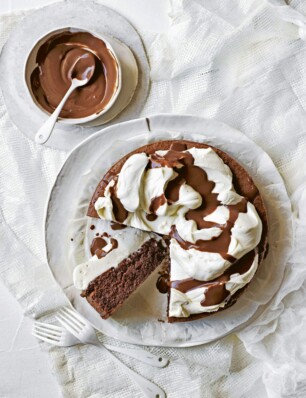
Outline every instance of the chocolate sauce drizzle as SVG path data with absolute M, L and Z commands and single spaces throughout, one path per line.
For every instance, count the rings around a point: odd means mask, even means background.
M 160 293 L 164 294 L 168 292 L 169 291 L 170 283 L 170 275 L 165 273 L 161 273 L 163 274 L 160 274 L 157 280 L 156 285 L 156 286 Z
M 171 287 L 184 293 L 195 289 L 202 288 L 206 288 L 205 294 L 205 298 L 201 302 L 201 306 L 210 306 L 218 304 L 222 302 L 227 299 L 230 294 L 230 292 L 226 290 L 226 284 L 230 279 L 231 275 L 239 273 L 240 274 L 246 273 L 252 265 L 258 249 L 251 251 L 244 256 L 240 259 L 235 262 L 231 267 L 220 276 L 208 282 L 196 280 L 197 279 L 190 278 L 182 280 L 171 281 L 170 283 Z
M 151 203 L 149 208 L 150 214 L 155 214 L 160 206 L 161 206 L 166 203 L 166 199 L 164 194 L 161 195 L 152 199 Z
M 110 224 L 112 230 L 121 230 L 127 227 L 128 226 L 115 222 L 111 222 L 111 226 Z
M 91 253 L 93 256 L 95 255 L 100 259 L 104 257 L 108 254 L 114 249 L 118 248 L 118 241 L 106 233 L 102 233 L 101 237 L 94 238 L 91 244 L 90 249 Z M 110 242 L 112 246 L 112 248 L 108 251 L 107 252 L 102 249 L 109 243 L 104 239 L 102 238 L 106 237 L 110 238 Z
M 221 225 L 213 222 L 205 221 L 204 218 L 216 210 L 221 203 L 217 198 L 218 194 L 212 192 L 216 184 L 209 180 L 205 171 L 201 168 L 194 165 L 194 157 L 188 152 L 179 152 L 187 147 L 182 144 L 171 145 L 170 150 L 163 156 L 156 154 L 151 155 L 150 163 L 152 168 L 161 167 L 172 167 L 178 175 L 175 179 L 169 182 L 166 188 L 164 197 L 154 198 L 151 203 L 150 210 L 151 213 L 156 213 L 158 204 L 164 204 L 166 199 L 169 205 L 175 203 L 179 198 L 179 190 L 185 182 L 201 195 L 202 199 L 202 205 L 196 209 L 190 209 L 186 214 L 186 219 L 195 221 L 198 229 L 210 228 L 216 226 L 220 228 L 222 232 L 219 236 L 211 240 L 198 240 L 194 243 L 184 241 L 179 235 L 175 226 L 171 227 L 170 236 L 177 240 L 183 249 L 187 250 L 191 248 L 201 251 L 219 253 L 225 259 L 231 262 L 235 262 L 235 258 L 227 253 L 231 238 L 231 231 L 240 212 L 246 213 L 247 209 L 247 201 L 244 197 L 238 204 L 225 206 L 229 209 L 229 218 L 225 225 Z
M 156 214 L 146 214 L 146 219 L 151 222 L 155 221 L 158 217 Z
M 115 217 L 116 221 L 118 221 L 118 223 L 123 223 L 127 217 L 129 212 L 125 209 L 120 200 L 117 196 L 116 192 L 117 190 L 118 176 L 115 176 L 114 180 L 115 184 L 111 187 L 110 186 L 110 191 L 111 199 L 113 207 L 113 213 Z

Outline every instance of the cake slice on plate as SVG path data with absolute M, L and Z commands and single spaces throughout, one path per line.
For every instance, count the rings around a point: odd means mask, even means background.
M 85 245 L 86 256 L 89 260 L 77 266 L 74 271 L 73 277 L 75 286 L 82 291 L 82 296 L 98 311 L 102 318 L 106 319 L 116 311 L 127 299 L 163 261 L 168 254 L 168 248 L 164 241 L 156 234 L 142 231 L 115 223 L 105 222 L 91 222 L 86 235 L 87 239 Z

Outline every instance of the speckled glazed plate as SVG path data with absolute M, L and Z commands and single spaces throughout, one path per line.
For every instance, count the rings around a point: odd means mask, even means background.
M 51 191 L 46 213 L 45 231 L 46 253 L 51 272 L 74 308 L 78 311 L 99 330 L 120 340 L 137 344 L 184 347 L 201 344 L 218 339 L 251 323 L 266 307 L 278 289 L 281 282 L 288 257 L 291 251 L 292 233 L 292 219 L 289 199 L 283 182 L 271 159 L 261 148 L 240 132 L 220 122 L 191 116 L 165 115 L 157 115 L 151 117 L 124 122 L 101 130 L 84 141 L 71 152 L 61 170 Z M 166 297 L 157 292 L 155 285 L 156 279 L 155 273 L 131 296 L 120 310 L 108 320 L 103 320 L 74 287 L 72 277 L 73 269 L 86 255 L 86 245 L 91 221 L 86 215 L 88 204 L 95 187 L 107 169 L 117 160 L 129 152 L 144 144 L 165 139 L 187 139 L 210 144 L 223 150 L 228 153 L 243 165 L 253 178 L 260 191 L 266 205 L 270 230 L 269 236 L 270 252 L 247 290 L 232 308 L 197 321 L 174 324 L 165 323 Z

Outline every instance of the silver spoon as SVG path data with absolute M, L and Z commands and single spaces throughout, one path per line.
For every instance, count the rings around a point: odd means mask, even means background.
M 81 79 L 73 78 L 71 81 L 71 85 L 63 98 L 57 107 L 51 115 L 41 127 L 38 131 L 35 136 L 35 142 L 39 144 L 43 144 L 48 141 L 49 137 L 50 137 L 53 130 L 54 126 L 65 103 L 73 91 L 77 88 L 86 85 L 93 75 L 94 71 L 94 67 L 88 67 L 82 77 L 85 77 Z M 79 58 L 73 66 L 74 68 L 78 61 L 83 58 Z

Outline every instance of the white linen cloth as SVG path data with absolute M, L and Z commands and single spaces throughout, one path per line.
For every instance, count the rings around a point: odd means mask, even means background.
M 169 33 L 153 38 L 146 34 L 147 46 L 152 72 L 152 87 L 143 115 L 162 112 L 187 113 L 218 119 L 242 131 L 268 152 L 283 176 L 292 204 L 295 220 L 295 246 L 280 289 L 262 316 L 242 331 L 205 346 L 182 349 L 148 348 L 153 352 L 169 356 L 172 360 L 170 366 L 162 370 L 150 368 L 120 356 L 123 361 L 161 386 L 170 397 L 306 397 L 306 343 L 304 338 L 306 322 L 306 269 L 305 265 L 306 243 L 306 182 L 305 177 L 306 131 L 306 2 L 295 0 L 288 5 L 285 1 L 248 0 L 173 0 L 170 17 L 171 23 Z M 0 211 L 0 231 L 1 251 L 0 276 L 23 307 L 28 316 L 52 320 L 51 312 L 65 303 L 65 298 L 50 277 L 43 255 L 42 218 L 47 194 L 67 153 L 38 146 L 23 136 L 11 123 L 1 96 L 0 101 Z M 79 346 L 68 348 L 51 347 L 42 344 L 43 349 L 48 350 L 54 372 L 61 386 L 63 397 L 142 397 L 141 391 L 112 363 L 110 358 L 98 354 L 95 347 Z M 24 14 L 20 13 L 0 17 L 0 47 L 4 44 L 10 31 Z M 122 344 L 110 338 L 99 336 L 115 344 Z

